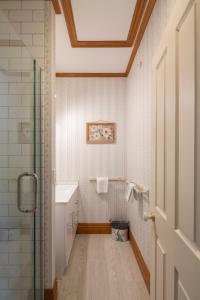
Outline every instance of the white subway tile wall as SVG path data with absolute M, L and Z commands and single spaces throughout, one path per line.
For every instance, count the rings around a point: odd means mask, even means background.
M 17 184 L 16 179 L 18 175 L 26 171 L 31 171 L 33 166 L 33 136 L 32 132 L 33 108 L 33 56 L 41 66 L 44 66 L 45 40 L 44 36 L 45 32 L 45 8 L 47 4 L 46 0 L 26 1 L 22 0 L 10 1 L 0 1 L 0 300 L 21 300 L 30 299 L 32 293 L 33 283 L 33 230 L 32 217 L 24 216 L 17 208 Z M 30 136 L 27 142 L 23 139 L 22 132 L 22 125 L 30 122 Z M 36 235 L 39 236 L 39 230 Z M 37 219 L 37 227 L 39 223 Z

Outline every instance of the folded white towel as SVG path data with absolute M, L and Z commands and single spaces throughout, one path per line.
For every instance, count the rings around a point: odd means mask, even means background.
M 125 196 L 127 203 L 131 198 L 132 194 L 135 184 L 133 183 L 127 183 L 126 195 Z
M 97 185 L 96 186 L 96 190 L 98 194 L 102 194 L 102 193 L 104 194 L 108 192 L 108 177 L 97 177 L 96 180 Z
M 141 199 L 142 196 L 141 189 L 139 189 L 139 188 L 135 186 L 133 190 L 133 195 L 135 200 L 141 200 L 142 198 Z

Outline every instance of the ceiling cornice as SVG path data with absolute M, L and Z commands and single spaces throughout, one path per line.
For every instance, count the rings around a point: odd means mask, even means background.
M 72 7 L 71 0 L 61 0 L 62 6 L 64 13 L 66 23 L 70 39 L 71 45 L 72 47 L 81 48 L 113 48 L 117 48 L 132 47 L 137 32 L 148 0 L 137 0 L 130 27 L 128 35 L 127 40 L 118 40 L 112 41 L 114 40 L 106 41 L 79 41 L 77 36 L 76 27 L 74 19 L 74 16 Z

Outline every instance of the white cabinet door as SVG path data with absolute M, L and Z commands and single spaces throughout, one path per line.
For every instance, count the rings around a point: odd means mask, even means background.
M 65 226 L 66 230 L 65 237 L 65 246 L 66 260 L 67 265 L 68 263 L 68 262 L 71 250 L 72 240 L 72 206 L 71 201 L 69 201 L 66 206 L 65 215 Z
M 78 195 L 76 191 L 73 197 L 73 212 L 72 216 L 73 232 L 73 241 L 74 239 L 76 234 L 78 222 Z
M 169 26 L 166 34 L 157 52 L 154 63 L 154 76 L 155 82 L 154 86 L 153 129 L 153 141 L 152 145 L 153 153 L 153 178 L 151 202 L 155 215 L 155 223 L 153 227 L 155 240 L 154 247 L 154 262 L 152 271 L 151 294 L 151 300 L 200 300 L 200 294 L 200 176 L 200 91 L 200 0 L 177 0 L 177 8 Z
M 55 210 L 56 208 L 56 213 L 55 217 L 56 217 L 55 223 L 56 231 L 55 229 L 56 241 L 56 246 L 55 244 L 56 250 L 56 275 L 59 279 L 62 278 L 63 273 L 66 265 L 65 254 L 66 256 L 65 251 L 64 244 L 66 237 L 65 224 L 65 209 L 66 205 L 61 204 L 57 204 Z

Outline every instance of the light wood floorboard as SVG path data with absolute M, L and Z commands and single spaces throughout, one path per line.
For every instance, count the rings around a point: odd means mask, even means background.
M 134 255 L 130 246 L 129 242 L 117 242 L 112 240 L 111 235 L 77 235 L 71 255 L 69 264 L 62 280 L 59 284 L 59 300 L 149 300 L 150 298 L 139 269 Z

